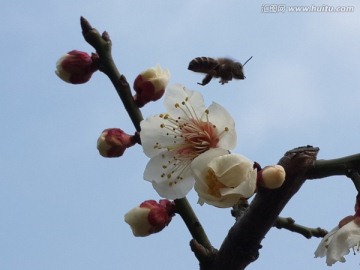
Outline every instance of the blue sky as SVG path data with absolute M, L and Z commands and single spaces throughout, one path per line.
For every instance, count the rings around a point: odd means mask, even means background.
M 360 4 L 356 1 L 331 1 L 332 6 L 354 6 L 354 12 L 342 13 L 262 13 L 262 1 L 209 1 L 201 0 L 167 1 L 46 1 L 42 0 L 26 1 L 13 0 L 2 3 L 0 18 L 2 60 L 0 66 L 0 122 L 3 130 L 0 160 L 0 270 L 151 269 L 196 269 L 197 262 L 188 246 L 190 235 L 179 217 L 175 217 L 170 226 L 160 233 L 146 238 L 135 238 L 122 218 L 126 212 L 146 199 L 160 199 L 149 183 L 142 180 L 142 173 L 147 160 L 140 146 L 131 147 L 121 159 L 103 159 L 96 150 L 96 141 L 103 128 L 118 127 L 132 134 L 134 130 L 109 80 L 99 71 L 88 84 L 71 86 L 58 79 L 54 73 L 56 60 L 66 52 L 75 49 L 90 52 L 94 51 L 82 38 L 79 19 L 82 15 L 100 31 L 108 31 L 113 42 L 113 56 L 119 68 L 132 83 L 137 74 L 148 67 L 160 64 L 171 71 L 171 83 L 179 83 L 203 93 L 207 104 L 215 101 L 226 107 L 236 121 L 238 141 L 235 151 L 266 165 L 276 163 L 287 150 L 308 144 L 320 147 L 319 159 L 330 159 L 360 152 L 358 108 L 360 97 L 359 84 Z M 333 177 L 326 179 L 307 182 L 283 211 L 282 216 L 291 216 L 302 225 L 332 229 L 341 218 L 352 213 L 356 193 L 350 181 L 343 177 Z M 259 259 L 248 269 L 301 269 L 328 269 L 324 260 L 312 258 L 320 239 L 308 240 L 299 235 L 283 230 L 272 229 L 264 240 Z M 215 80 L 205 87 L 196 85 L 203 76 L 187 70 L 188 61 L 197 56 L 230 57 L 242 62 L 253 56 L 245 69 L 246 81 L 234 81 L 222 86 Z M 188 197 L 215 247 L 219 247 L 233 221 L 228 210 L 196 205 L 197 197 L 193 190 Z M 336 263 L 331 269 L 352 269 L 360 267 L 360 256 L 349 253 L 346 264 Z M 148 104 L 143 110 L 143 116 L 163 112 L 162 102 Z M 326 1 L 288 1 L 287 5 L 328 5 Z

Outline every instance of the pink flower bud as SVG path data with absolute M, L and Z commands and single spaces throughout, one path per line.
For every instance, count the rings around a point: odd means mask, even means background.
M 127 213 L 124 218 L 125 222 L 129 224 L 133 232 L 134 236 L 139 236 L 143 237 L 160 231 L 166 227 L 170 222 L 175 213 L 175 206 L 173 202 L 164 199 L 159 201 L 159 203 L 154 200 L 147 200 L 140 204 L 140 206 L 134 208 Z
M 122 156 L 127 147 L 134 146 L 135 142 L 134 136 L 129 135 L 120 129 L 116 128 L 110 128 L 104 130 L 100 136 L 97 141 L 97 148 L 101 156 L 106 157 L 118 157 Z
M 134 89 L 136 93 L 134 100 L 138 107 L 142 107 L 146 104 L 151 101 L 155 101 L 161 98 L 170 79 L 170 74 L 168 70 L 164 70 L 158 65 L 154 67 L 144 71 L 138 75 L 134 82 Z
M 56 66 L 56 70 L 55 72 L 58 76 L 60 78 L 66 82 L 74 84 L 81 84 L 87 82 L 91 77 L 93 73 L 99 69 L 98 62 L 98 55 L 93 52 L 91 56 L 84 52 L 74 50 L 69 52 L 63 56 L 57 61 Z
M 267 166 L 260 171 L 258 173 L 257 183 L 261 186 L 262 186 L 269 189 L 275 189 L 281 187 L 283 183 L 285 180 L 285 171 L 283 167 L 279 165 L 274 165 L 272 166 Z

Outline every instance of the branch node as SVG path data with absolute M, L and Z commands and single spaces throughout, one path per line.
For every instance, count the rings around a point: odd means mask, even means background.
M 244 214 L 247 209 L 248 209 L 249 205 L 248 201 L 245 199 L 241 200 L 239 200 L 239 202 L 233 206 L 233 209 L 231 211 L 231 215 L 237 220 Z
M 110 37 L 110 36 L 107 31 L 104 31 L 102 34 L 102 38 L 107 42 L 111 42 Z

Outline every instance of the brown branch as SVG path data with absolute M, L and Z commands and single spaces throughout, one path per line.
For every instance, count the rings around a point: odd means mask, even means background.
M 336 175 L 347 175 L 350 170 L 355 170 L 360 171 L 360 154 L 351 155 L 335 159 L 323 160 L 318 160 L 314 163 L 314 167 L 308 172 L 308 179 L 316 179 L 323 178 Z
M 286 174 L 286 180 L 281 188 L 273 190 L 259 188 L 258 192 L 245 213 L 236 222 L 229 232 L 217 254 L 212 265 L 207 270 L 225 269 L 228 270 L 238 270 L 245 269 L 246 266 L 258 258 L 262 240 L 274 224 L 280 212 L 295 193 L 299 190 L 301 186 L 306 180 L 308 171 L 313 168 L 319 149 L 309 146 L 288 151 L 278 163 L 284 167 Z
M 313 228 L 308 227 L 295 223 L 294 219 L 290 217 L 285 218 L 283 217 L 278 217 L 275 222 L 274 225 L 277 229 L 284 229 L 288 230 L 292 232 L 298 233 L 302 235 L 306 238 L 317 237 L 323 237 L 328 233 L 325 229 L 319 228 L 321 227 Z M 234 206 L 232 212 L 231 210 L 231 214 L 235 217 L 236 220 L 241 218 L 244 212 L 248 209 L 249 205 L 248 205 L 247 201 L 240 201 L 239 203 Z

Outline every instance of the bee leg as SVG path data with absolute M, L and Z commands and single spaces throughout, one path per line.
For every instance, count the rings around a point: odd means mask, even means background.
M 229 78 L 220 78 L 219 84 L 220 82 L 222 85 L 226 83 L 227 83 L 232 80 L 232 77 L 227 77 Z
M 201 83 L 198 83 L 198 84 L 203 86 L 209 83 L 213 77 L 212 75 L 208 74 L 204 77 L 204 78 Z
M 230 66 L 223 64 L 218 67 L 218 72 L 220 79 L 220 83 L 223 84 L 227 83 L 232 80 L 233 76 L 231 66 Z

